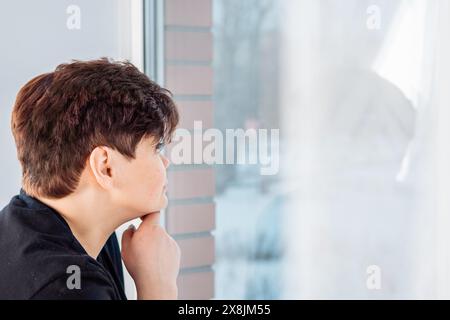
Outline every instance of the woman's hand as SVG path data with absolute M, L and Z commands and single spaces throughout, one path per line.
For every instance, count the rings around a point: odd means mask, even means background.
M 127 269 L 136 284 L 138 300 L 173 300 L 177 299 L 178 291 L 176 281 L 179 272 L 180 264 L 180 250 L 178 245 L 159 223 L 160 216 L 160 212 L 152 213 L 142 218 L 142 222 L 136 231 L 133 225 L 124 232 L 122 238 L 122 258 Z

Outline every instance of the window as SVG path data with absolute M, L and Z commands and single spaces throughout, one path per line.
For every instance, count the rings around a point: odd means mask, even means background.
M 223 130 L 230 128 L 279 128 L 280 172 L 272 176 L 262 176 L 257 165 L 216 166 L 217 190 L 216 199 L 217 215 L 216 298 L 239 299 L 290 298 L 359 299 L 436 297 L 447 291 L 448 241 L 444 231 L 448 226 L 448 202 L 446 198 L 448 154 L 444 141 L 448 125 L 438 114 L 448 115 L 445 108 L 448 81 L 446 24 L 449 6 L 443 2 L 408 1 L 252 0 L 214 0 L 214 20 L 215 126 Z M 441 130 L 433 127 L 440 122 Z

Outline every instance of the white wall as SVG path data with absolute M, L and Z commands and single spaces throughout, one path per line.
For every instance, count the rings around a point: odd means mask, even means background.
M 107 56 L 116 59 L 128 59 L 142 68 L 142 55 L 140 51 L 142 44 L 142 33 L 141 4 L 140 0 L 44 0 L 36 1 L 16 0 L 14 1 L 1 1 L 0 6 L 0 141 L 2 152 L 0 164 L 0 207 L 5 206 L 13 195 L 18 193 L 20 187 L 21 169 L 16 157 L 16 151 L 10 128 L 10 117 L 15 97 L 20 87 L 36 75 L 51 71 L 59 64 L 74 59 L 85 60 Z M 66 13 L 70 5 L 77 5 L 80 10 L 80 29 L 69 29 L 66 24 L 73 12 Z M 131 298 L 135 297 L 134 288 L 127 273 L 126 276 L 127 295 Z M 118 234 L 120 240 L 121 230 Z
M 1 41 L 0 60 L 0 141 L 3 152 L 0 169 L 0 206 L 5 205 L 13 195 L 17 193 L 20 187 L 20 168 L 16 158 L 16 152 L 10 128 L 10 116 L 15 97 L 19 88 L 36 75 L 53 70 L 58 64 L 74 59 L 91 59 L 105 56 L 116 58 L 129 54 L 130 50 L 124 50 L 123 46 L 130 43 L 122 41 L 126 27 L 121 25 L 125 20 L 123 7 L 131 1 L 107 0 L 100 0 L 90 1 L 86 0 L 56 1 L 49 0 L 33 1 L 17 0 L 0 3 L 0 37 Z M 67 19 L 71 16 L 66 11 L 70 5 L 77 5 L 81 11 L 81 28 L 77 30 L 69 30 L 66 25 Z

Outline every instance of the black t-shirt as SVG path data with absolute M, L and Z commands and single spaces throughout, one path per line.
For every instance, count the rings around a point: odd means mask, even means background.
M 78 299 L 127 300 L 124 291 L 123 273 L 120 252 L 116 235 L 112 234 L 96 259 L 89 256 L 74 236 L 65 220 L 53 209 L 36 199 L 31 197 L 21 190 L 19 195 L 13 197 L 10 202 L 0 213 L 0 299 Z

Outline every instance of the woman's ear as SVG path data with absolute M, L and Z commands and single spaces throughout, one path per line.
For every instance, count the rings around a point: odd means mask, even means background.
M 106 147 L 96 147 L 91 153 L 89 159 L 89 163 L 94 177 L 99 185 L 103 188 L 108 190 L 113 187 L 112 172 L 111 164 L 112 156 L 112 150 Z

